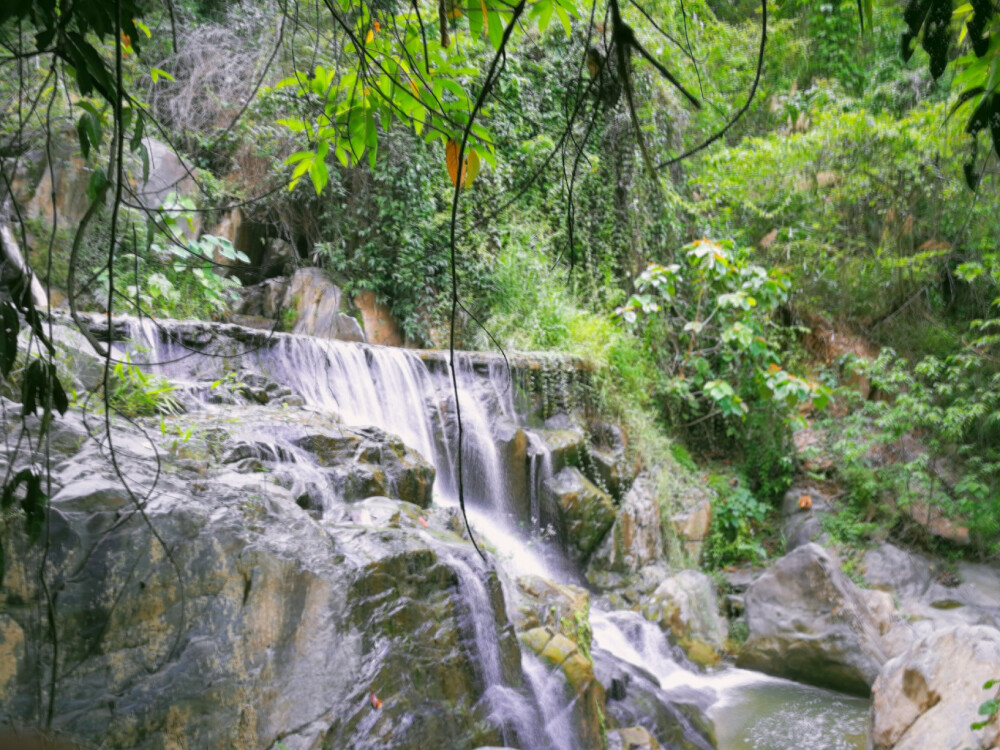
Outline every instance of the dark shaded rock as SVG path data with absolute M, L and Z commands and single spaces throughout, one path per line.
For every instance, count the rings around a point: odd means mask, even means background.
M 292 441 L 295 445 L 313 455 L 321 466 L 331 467 L 330 475 L 341 499 L 348 502 L 376 495 L 387 495 L 427 508 L 431 502 L 435 470 L 422 456 L 409 448 L 398 438 L 374 427 L 352 428 L 343 427 L 319 432 L 311 432 Z
M 615 521 L 616 511 L 612 498 L 589 482 L 577 468 L 567 467 L 544 483 L 546 491 L 543 501 L 543 522 L 554 522 L 564 549 L 571 558 L 578 561 L 585 561 L 600 542 Z
M 701 692 L 688 688 L 677 688 L 670 691 L 663 690 L 654 676 L 636 666 L 620 661 L 601 649 L 594 649 L 595 670 L 599 680 L 607 686 L 616 686 L 608 691 L 606 712 L 610 725 L 620 727 L 643 726 L 665 747 L 689 750 L 708 750 L 715 747 L 714 723 L 708 716 L 708 709 L 717 698 L 713 692 Z

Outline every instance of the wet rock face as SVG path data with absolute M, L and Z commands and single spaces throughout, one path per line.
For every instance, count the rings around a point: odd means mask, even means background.
M 543 521 L 552 521 L 557 529 L 564 548 L 571 559 L 583 563 L 602 540 L 614 522 L 616 515 L 615 505 L 611 497 L 596 487 L 575 467 L 567 467 L 544 483 L 546 491 L 543 501 Z
M 603 745 L 603 730 L 601 724 L 605 702 L 605 687 L 595 677 L 594 666 L 588 652 L 577 642 L 553 627 L 543 626 L 521 633 L 520 638 L 525 647 L 538 656 L 547 667 L 559 670 L 564 677 L 563 687 L 571 709 L 571 725 L 582 747 L 599 748 Z
M 745 608 L 750 634 L 739 656 L 738 665 L 816 685 L 866 695 L 887 657 L 881 641 L 879 624 L 855 585 L 843 575 L 835 559 L 820 546 L 810 543 L 795 549 L 752 583 L 746 593 Z
M 986 627 L 960 627 L 939 630 L 914 642 L 906 652 L 888 662 L 872 688 L 871 741 L 875 750 L 935 750 L 939 748 L 992 748 L 1000 745 L 1000 716 L 984 717 L 977 709 L 985 701 L 997 698 L 1000 690 L 996 683 L 986 690 L 983 686 L 1000 675 L 1000 631 Z M 973 730 L 971 724 L 986 721 L 981 729 Z
M 0 595 L 0 730 L 41 725 L 52 703 L 53 729 L 80 742 L 111 747 L 473 747 L 514 741 L 478 701 L 487 689 L 476 639 L 470 637 L 473 612 L 485 612 L 499 636 L 494 640 L 505 684 L 523 692 L 519 649 L 493 577 L 487 601 L 474 602 L 456 573 L 460 564 L 484 578 L 480 563 L 469 545 L 451 531 L 454 519 L 444 510 L 424 509 L 390 497 L 352 503 L 336 523 L 320 523 L 298 505 L 294 493 L 275 481 L 278 465 L 303 466 L 288 459 L 299 447 L 283 439 L 261 463 L 265 471 L 242 471 L 212 455 L 229 455 L 236 445 L 255 445 L 245 434 L 225 435 L 225 428 L 208 420 L 187 443 L 155 446 L 162 456 L 169 456 L 143 516 L 135 512 L 134 498 L 108 467 L 98 443 L 88 439 L 80 421 L 57 420 L 47 562 L 44 562 L 59 652 L 51 644 L 45 593 L 38 584 L 43 546 L 28 544 L 16 523 L 1 531 L 7 569 Z M 113 433 L 121 451 L 122 472 L 134 492 L 143 493 L 154 483 L 156 464 L 152 459 L 157 430 L 149 430 L 152 442 L 122 428 Z M 271 421 L 280 411 L 256 407 L 228 424 L 229 431 L 252 433 L 255 417 Z M 335 434 L 331 425 L 302 414 L 298 427 L 307 437 Z M 339 455 L 314 439 L 315 456 Z M 374 441 L 364 433 L 355 436 L 356 446 Z M 49 678 L 56 669 L 54 694 L 49 692 Z
M 727 623 L 719 612 L 716 587 L 711 578 L 697 570 L 685 570 L 664 580 L 644 604 L 644 611 L 648 619 L 659 623 L 661 627 L 669 632 L 672 641 L 680 645 L 692 660 L 704 665 L 716 662 L 727 635 Z
M 347 503 L 373 496 L 386 496 L 395 497 L 422 507 L 428 507 L 431 502 L 435 470 L 422 456 L 409 448 L 398 438 L 374 427 L 351 428 L 341 427 L 335 431 L 312 432 L 295 440 L 294 444 L 315 456 L 321 466 L 329 467 L 339 497 Z

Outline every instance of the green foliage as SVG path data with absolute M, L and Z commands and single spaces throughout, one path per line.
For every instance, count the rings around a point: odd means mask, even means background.
M 443 210 L 447 203 L 433 179 L 435 172 L 432 153 L 420 140 L 405 132 L 385 135 L 376 168 L 369 174 L 365 169 L 338 169 L 331 177 L 338 185 L 337 195 L 324 203 L 319 219 L 326 241 L 317 244 L 316 250 L 348 296 L 371 290 L 379 302 L 387 304 L 409 340 L 426 344 L 430 326 L 438 323 L 449 259 L 441 239 L 445 231 Z M 460 259 L 463 281 L 473 285 L 479 269 L 476 259 Z M 339 186 L 350 185 L 350 191 Z
M 791 485 L 794 474 L 792 431 L 788 421 L 781 418 L 781 414 L 768 409 L 758 409 L 751 412 L 746 419 L 746 436 L 743 442 L 742 470 L 747 479 L 750 488 L 759 499 L 776 505 Z
M 914 365 L 887 349 L 866 370 L 873 386 L 883 395 L 879 400 L 869 401 L 845 420 L 841 438 L 836 445 L 838 471 L 849 488 L 850 498 L 860 512 L 867 515 L 888 496 L 900 509 L 919 502 L 938 508 L 947 517 L 956 517 L 966 521 L 981 553 L 995 553 L 1000 535 L 1000 509 L 993 500 L 1000 491 L 1000 453 L 997 449 L 1000 425 L 1000 376 L 991 362 L 975 349 L 942 358 L 927 356 Z M 868 458 L 874 451 L 899 458 L 871 466 Z
M 486 127 L 470 118 L 475 98 L 468 91 L 468 77 L 478 72 L 474 64 L 477 53 L 484 55 L 486 45 L 498 51 L 506 34 L 524 34 L 524 26 L 516 23 L 524 10 L 544 33 L 554 13 L 569 37 L 572 20 L 580 14 L 573 0 L 535 0 L 517 5 L 513 11 L 500 0 L 482 0 L 481 4 L 440 6 L 440 15 L 427 3 L 424 8 L 427 27 L 419 16 L 419 4 L 398 8 L 344 0 L 339 9 L 352 15 L 354 28 L 347 32 L 346 51 L 356 64 L 338 67 L 339 55 L 279 81 L 276 89 L 291 88 L 309 113 L 306 117 L 289 117 L 279 121 L 295 133 L 302 134 L 311 147 L 288 156 L 286 163 L 293 166 L 290 188 L 308 174 L 318 196 L 330 180 L 327 156 L 333 156 L 344 167 L 356 165 L 367 154 L 369 164 L 374 170 L 380 141 L 379 131 L 388 129 L 391 122 L 399 122 L 430 143 L 441 139 L 454 153 L 447 154 L 453 182 L 472 183 L 480 158 L 496 168 L 494 137 Z M 462 154 L 463 166 L 458 170 L 460 140 L 467 124 L 471 138 Z
M 697 467 L 690 454 L 680 442 L 675 441 L 670 444 L 670 452 L 675 461 L 681 466 L 689 471 L 696 471 Z
M 821 521 L 823 530 L 830 535 L 832 543 L 858 547 L 866 546 L 872 539 L 873 535 L 882 527 L 881 523 L 865 520 L 865 515 L 868 511 L 863 504 L 853 501 L 833 512 L 822 514 Z
M 986 717 L 982 719 L 974 722 L 969 726 L 974 731 L 978 731 L 986 727 L 1000 711 L 1000 701 L 996 696 L 983 702 L 978 708 L 978 716 Z M 1000 684 L 1000 679 L 992 679 L 983 684 L 983 690 L 995 690 L 996 686 Z
M 788 281 L 780 269 L 769 270 L 753 262 L 749 250 L 736 248 L 732 242 L 713 243 L 703 239 L 683 248 L 683 263 L 651 264 L 636 280 L 637 293 L 615 312 L 629 326 L 636 328 L 662 373 L 661 392 L 668 400 L 682 404 L 685 412 L 694 418 L 715 413 L 742 421 L 753 403 L 765 403 L 779 414 L 786 414 L 809 401 L 822 408 L 830 396 L 827 387 L 793 375 L 780 367 L 780 342 L 772 315 L 788 296 Z
M 713 513 L 711 529 L 703 551 L 703 563 L 711 569 L 747 562 L 758 562 L 767 558 L 767 552 L 760 539 L 760 534 L 773 509 L 767 504 L 758 500 L 747 488 L 738 483 L 732 484 L 723 477 L 713 476 L 709 482 L 716 492 L 716 498 L 712 505 Z
M 171 393 L 176 389 L 171 383 L 155 375 L 146 372 L 126 355 L 126 359 L 115 364 L 110 376 L 109 386 L 107 394 L 107 403 L 118 413 L 128 417 L 150 416 L 166 414 L 175 414 L 183 410 L 181 405 Z

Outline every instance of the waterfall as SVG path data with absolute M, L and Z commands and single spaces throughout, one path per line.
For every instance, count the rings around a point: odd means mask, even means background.
M 443 367 L 432 368 L 415 351 L 287 334 L 274 334 L 266 346 L 247 346 L 245 355 L 237 358 L 301 395 L 310 405 L 336 415 L 348 426 L 373 425 L 398 436 L 434 465 L 437 473 L 435 489 L 445 503 L 457 502 L 457 440 L 455 398 L 449 371 Z M 456 372 L 463 429 L 462 452 L 464 494 L 468 504 L 489 510 L 490 515 L 511 517 L 514 512 L 508 478 L 501 461 L 492 425 L 503 417 L 516 424 L 515 385 L 502 365 L 489 364 L 485 378 L 477 371 L 468 353 L 456 353 Z M 189 380 L 195 358 L 199 367 L 212 365 L 170 337 L 170 323 L 156 323 L 148 319 L 126 319 L 129 339 L 138 344 L 131 356 L 180 381 Z M 221 358 L 214 364 L 221 378 L 229 359 Z
M 552 743 L 553 738 L 540 731 L 539 714 L 535 706 L 525 695 L 509 686 L 504 677 L 501 662 L 500 635 L 497 629 L 494 609 L 482 578 L 472 565 L 459 557 L 453 555 L 448 557 L 448 564 L 458 573 L 460 590 L 469 606 L 469 613 L 485 689 L 482 700 L 494 724 L 501 727 L 505 744 L 520 743 L 522 747 L 540 748 Z

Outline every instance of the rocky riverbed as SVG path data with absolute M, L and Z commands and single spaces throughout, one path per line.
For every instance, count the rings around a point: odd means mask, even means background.
M 633 466 L 618 428 L 581 417 L 574 384 L 586 376 L 576 365 L 517 360 L 510 378 L 494 359 L 470 357 L 460 367 L 460 403 L 470 434 L 462 447 L 474 531 L 487 556 L 481 560 L 455 504 L 457 444 L 448 436 L 455 403 L 439 356 L 205 324 L 171 324 L 159 333 L 123 321 L 118 335 L 142 338 L 147 356 L 178 362 L 163 369 L 183 413 L 129 420 L 75 409 L 51 424 L 42 445 L 38 420 L 4 398 L 5 468 L 43 467 L 50 504 L 45 535 L 30 541 L 16 509 L 6 510 L 1 533 L 5 570 L 0 602 L 0 726 L 19 731 L 42 727 L 87 747 L 422 748 L 840 747 L 831 737 L 867 735 L 875 748 L 993 747 L 998 741 L 997 719 L 973 731 L 986 680 L 1000 676 L 1000 584 L 991 566 L 963 566 L 956 586 L 938 583 L 931 560 L 885 545 L 869 552 L 862 589 L 843 574 L 832 552 L 805 542 L 775 564 L 733 587 L 731 615 L 743 619 L 749 634 L 736 659 L 754 673 L 724 666 L 733 648 L 714 580 L 696 570 L 672 570 L 663 545 L 666 527 L 698 544 L 707 498 L 691 495 L 687 511 L 663 524 L 654 467 Z M 102 365 L 65 334 L 65 374 L 82 400 Z M 863 721 L 867 702 L 764 677 L 759 672 L 871 698 L 871 717 Z M 812 741 L 786 739 L 792 715 L 811 717 Z M 560 385 L 558 398 L 533 388 L 533 373 L 546 372 Z

